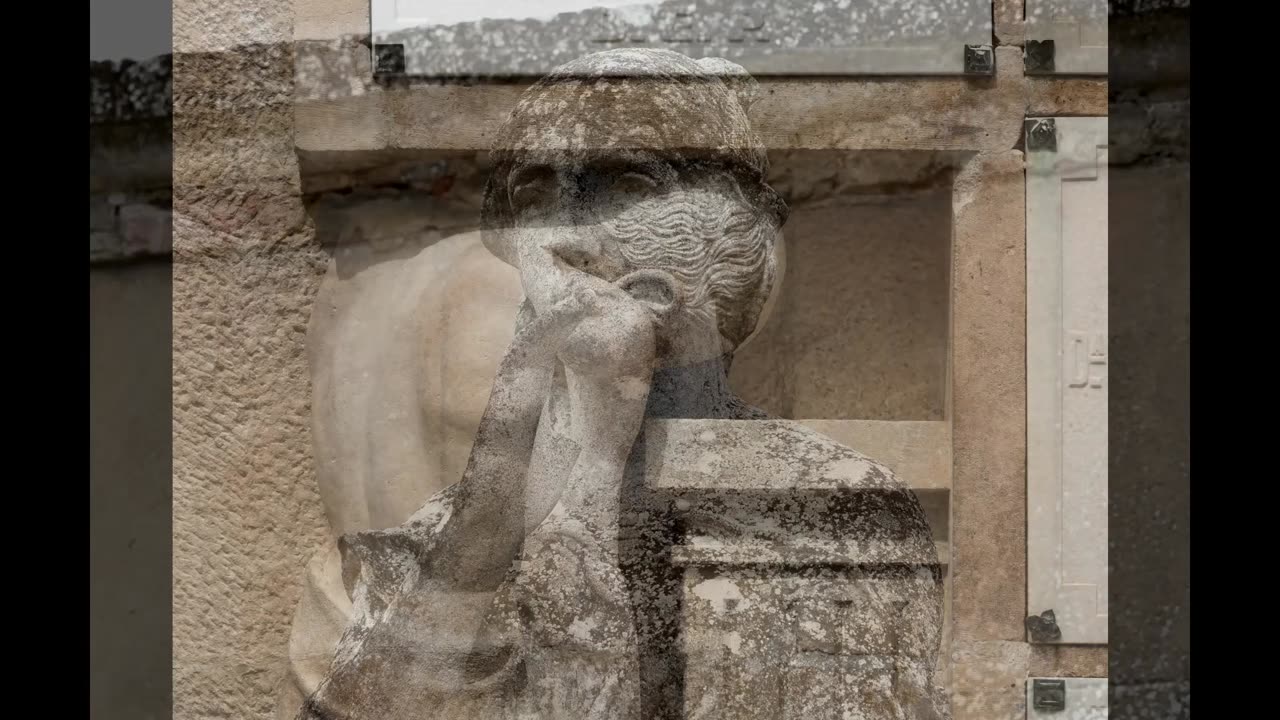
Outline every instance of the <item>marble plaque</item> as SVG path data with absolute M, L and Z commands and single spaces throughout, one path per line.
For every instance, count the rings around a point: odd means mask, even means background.
M 570 59 L 594 51 L 628 47 L 666 48 L 696 58 L 714 56 L 737 62 L 753 74 L 933 74 L 990 73 L 992 35 L 991 4 L 974 0 L 689 0 L 644 3 L 633 0 L 478 0 L 466 3 L 435 0 L 372 0 L 371 20 L 376 68 L 386 73 L 416 76 L 537 76 Z M 966 60 L 966 45 L 978 48 L 977 53 Z

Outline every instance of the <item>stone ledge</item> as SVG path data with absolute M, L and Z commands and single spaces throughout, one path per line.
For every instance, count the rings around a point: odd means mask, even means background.
M 765 145 L 771 149 L 995 151 L 1016 147 L 1022 118 L 1029 114 L 1106 115 L 1108 84 L 1104 77 L 1028 77 L 1023 74 L 1020 46 L 997 47 L 997 75 L 990 79 L 955 77 L 888 78 L 864 77 L 814 79 L 810 78 L 759 77 L 760 99 L 751 110 L 752 122 Z M 382 84 L 373 82 L 365 45 L 353 39 L 347 41 L 301 42 L 298 50 L 295 118 L 299 153 L 320 154 L 363 152 L 488 149 L 495 131 L 528 86 L 528 82 L 422 81 Z
M 962 77 L 825 79 L 760 77 L 760 98 L 751 111 L 752 121 L 763 142 L 770 148 L 972 150 L 1011 148 L 1016 144 L 1027 100 L 1019 48 L 997 48 L 996 77 L 979 79 Z M 383 85 L 372 82 L 366 46 L 355 39 L 298 43 L 296 120 L 298 149 L 311 152 L 392 149 L 487 150 L 495 132 L 529 82 L 418 82 Z
M 749 540 L 740 540 L 730 543 L 709 542 L 699 538 L 691 544 L 678 545 L 672 549 L 671 562 L 678 566 L 704 566 L 737 567 L 769 566 L 785 568 L 824 567 L 857 567 L 866 560 L 859 555 L 859 548 L 830 543 L 823 545 L 798 548 L 782 543 L 753 542 Z M 944 541 L 936 541 L 937 558 L 902 557 L 893 558 L 877 557 L 874 563 L 899 564 L 904 567 L 929 567 L 935 565 L 945 569 L 950 563 L 950 545 Z

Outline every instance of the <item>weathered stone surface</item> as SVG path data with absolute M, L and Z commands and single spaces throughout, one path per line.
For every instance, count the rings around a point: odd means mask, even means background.
M 1106 78 L 1073 78 L 1029 77 L 1028 82 L 1029 98 L 1027 116 L 1106 116 L 1108 112 L 1108 82 Z
M 888 421 L 803 419 L 804 425 L 851 448 L 860 448 L 865 453 L 890 469 L 913 489 L 924 493 L 949 490 L 951 486 L 951 427 L 947 421 Z
M 655 489 L 701 491 L 754 490 L 772 494 L 809 491 L 864 490 L 874 493 L 896 490 L 901 487 L 894 477 L 872 460 L 824 435 L 786 420 L 762 420 L 745 424 L 731 420 L 668 420 L 651 422 L 646 428 L 646 451 L 652 454 L 646 461 L 647 482 Z
M 907 1 L 880 4 L 872 0 L 849 0 L 827 3 L 776 3 L 765 0 L 658 0 L 636 3 L 622 9 L 576 9 L 549 17 L 525 17 L 517 10 L 473 20 L 474 15 L 455 9 L 443 18 L 427 18 L 419 27 L 386 23 L 401 19 L 374 15 L 375 43 L 402 45 L 408 73 L 441 76 L 540 75 L 576 57 L 601 50 L 635 48 L 666 48 L 697 57 L 722 57 L 739 64 L 757 76 L 772 74 L 877 73 L 896 74 L 963 71 L 963 55 L 950 50 L 968 45 L 990 44 L 991 14 L 989 5 L 971 0 L 931 3 Z
M 176 0 L 173 5 L 173 45 L 175 53 L 217 53 L 238 54 L 247 46 L 289 42 L 292 38 L 293 8 L 290 2 L 256 2 L 252 0 L 224 0 L 214 3 L 197 0 Z
M 306 559 L 325 538 L 323 512 L 315 489 L 309 425 L 310 395 L 303 338 L 326 258 L 305 227 L 292 142 L 292 59 L 284 44 L 276 56 L 243 42 L 287 43 L 291 33 L 288 4 L 243 2 L 179 3 L 175 6 L 173 205 L 174 209 L 173 366 L 173 714 L 175 718 L 269 718 L 286 669 L 289 619 L 298 601 Z M 193 56 L 189 50 L 225 50 Z
M 1025 687 L 1030 646 L 1021 642 L 987 641 L 966 641 L 958 639 L 953 643 L 952 660 L 952 706 L 955 720 L 1024 720 L 1026 716 L 1026 702 Z
M 1031 645 L 1028 670 L 1028 676 L 1047 677 L 1108 677 L 1108 647 L 1102 646 Z
M 957 176 L 954 193 L 955 226 L 953 283 L 953 441 L 954 467 L 952 509 L 953 597 L 953 630 L 956 641 L 1023 641 L 1026 585 L 1025 480 L 1025 184 L 1021 152 L 976 156 Z M 962 693 L 961 677 L 955 677 L 955 690 Z
M 996 48 L 996 75 L 983 81 L 962 78 L 826 80 L 762 79 L 759 99 L 750 111 L 753 126 L 767 148 L 966 150 L 1005 150 L 1016 146 L 1027 103 L 1027 87 L 1022 69 L 1021 50 L 1016 47 Z M 391 86 L 378 92 L 364 92 L 364 77 L 334 73 L 317 89 L 299 84 L 302 95 L 297 109 L 298 148 L 309 151 L 351 151 L 389 147 L 425 149 L 481 149 L 491 147 L 494 132 L 528 85 L 519 83 L 465 85 L 415 83 Z M 317 45 L 315 52 L 368 53 L 367 49 L 353 43 Z M 357 68 L 358 59 L 308 61 L 308 67 Z
M 725 569 L 698 567 L 687 570 L 684 582 L 688 685 L 685 700 L 685 718 L 751 718 L 934 717 L 936 694 L 930 674 L 901 660 L 938 643 L 933 630 L 940 625 L 940 604 L 934 601 L 932 574 L 908 569 L 860 571 L 852 568 L 800 567 L 787 574 L 759 567 L 740 565 Z
M 265 180 L 297 190 L 297 173 L 293 147 L 292 77 L 293 69 L 292 54 L 285 43 L 243 47 L 234 52 L 183 53 L 175 56 L 175 77 L 182 78 L 183 86 L 174 96 L 173 146 L 183 149 L 174 156 L 173 177 L 174 186 L 190 185 L 206 190 L 213 186 L 233 188 L 241 192 L 254 190 Z
M 173 300 L 174 570 L 173 659 L 174 717 L 268 717 L 286 664 L 288 621 L 298 596 L 298 579 L 308 553 L 323 539 L 323 520 L 314 486 L 313 462 L 308 446 L 309 387 L 302 342 L 322 260 L 318 253 L 274 253 L 260 245 L 231 255 L 195 256 L 180 249 L 219 237 L 200 225 L 177 222 Z
M 348 248 L 367 244 L 374 253 L 395 249 L 408 242 L 433 235 L 437 238 L 476 229 L 479 222 L 479 197 L 465 192 L 444 192 L 389 190 L 323 197 L 309 207 L 309 213 L 315 225 L 318 239 L 325 247 Z M 440 185 L 453 185 L 453 179 L 440 180 Z
M 184 262 L 200 257 L 233 257 L 251 253 L 266 246 L 279 250 L 291 249 L 310 254 L 319 249 L 313 234 L 306 226 L 306 214 L 300 198 L 287 187 L 273 187 L 271 183 L 262 183 L 258 188 L 247 183 L 237 188 L 210 187 L 176 191 L 174 201 L 174 243 L 175 261 Z M 180 230 L 185 226 L 190 232 L 184 235 Z
M 994 33 L 999 44 L 1009 46 L 1022 46 L 1025 42 L 1024 10 L 1025 0 L 994 0 L 993 7 Z
M 171 242 L 165 219 L 170 204 L 172 56 L 166 55 L 138 62 L 133 60 L 90 62 L 90 262 L 110 261 L 170 253 Z M 121 214 L 122 206 L 129 203 L 129 209 Z

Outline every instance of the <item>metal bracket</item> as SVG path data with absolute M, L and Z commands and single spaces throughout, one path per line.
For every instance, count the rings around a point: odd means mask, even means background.
M 992 75 L 994 71 L 994 54 L 991 45 L 964 45 L 964 73 L 976 75 Z
M 1055 712 L 1064 710 L 1066 706 L 1066 689 L 1064 680 L 1040 679 L 1033 680 L 1032 698 L 1033 708 L 1038 711 Z
M 1024 128 L 1026 139 L 1026 151 L 1031 152 L 1040 151 L 1057 152 L 1057 144 L 1056 121 L 1052 118 L 1029 119 L 1024 122 Z
M 1050 39 L 1041 41 L 1035 40 L 1027 40 L 1025 44 L 1024 57 L 1024 73 L 1053 73 L 1055 69 L 1055 41 Z
M 403 75 L 406 70 L 406 63 L 404 45 L 398 43 L 394 44 L 373 44 L 374 66 L 374 75 Z
M 1039 616 L 1033 615 L 1026 618 L 1025 625 L 1028 632 L 1034 642 L 1051 642 L 1061 639 L 1061 631 L 1056 621 L 1055 612 L 1051 609 L 1045 611 Z

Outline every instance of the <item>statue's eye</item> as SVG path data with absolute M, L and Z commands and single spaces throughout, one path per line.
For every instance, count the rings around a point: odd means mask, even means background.
M 611 190 L 616 193 L 627 195 L 636 195 L 649 193 L 658 189 L 659 185 L 658 180 L 649 174 L 641 171 L 627 171 L 621 173 L 616 177 L 611 185 Z
M 517 185 L 513 190 L 511 196 L 511 203 L 514 210 L 518 212 L 532 209 L 545 204 L 550 195 L 549 187 L 545 182 L 533 181 Z

